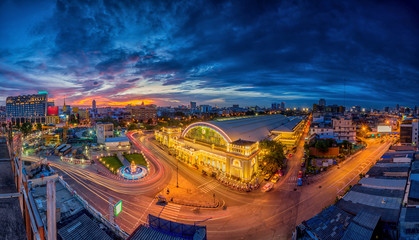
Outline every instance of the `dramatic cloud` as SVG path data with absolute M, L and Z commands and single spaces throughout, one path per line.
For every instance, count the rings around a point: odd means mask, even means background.
M 87 1 L 61 0 L 57 1 L 4 1 L 0 3 L 0 101 L 4 101 L 8 95 L 27 94 L 46 89 L 57 103 L 61 104 L 64 97 L 71 104 L 89 105 L 92 99 L 103 105 L 120 105 L 139 102 L 143 100 L 161 105 L 178 105 L 193 101 L 210 104 L 229 105 L 236 103 L 243 105 L 268 105 L 272 102 L 284 101 L 291 105 L 310 105 L 319 98 L 326 98 L 329 103 L 383 107 L 397 104 L 412 105 L 418 104 L 419 92 L 419 4 L 402 1 L 320 1 L 227 1 L 223 2 L 197 1 Z

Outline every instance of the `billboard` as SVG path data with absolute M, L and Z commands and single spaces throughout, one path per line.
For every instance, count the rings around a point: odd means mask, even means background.
M 380 124 L 377 128 L 377 132 L 382 133 L 388 133 L 392 131 L 392 130 L 391 126 L 385 125 L 381 125 L 380 127 Z
M 58 116 L 59 113 L 58 106 L 53 106 L 55 107 L 48 107 L 47 110 L 47 115 L 50 116 Z

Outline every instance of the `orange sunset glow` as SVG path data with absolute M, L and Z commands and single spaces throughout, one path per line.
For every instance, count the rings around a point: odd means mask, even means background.
M 130 104 L 133 105 L 140 105 L 144 102 L 145 105 L 152 104 L 154 103 L 154 101 L 149 99 L 142 99 L 126 101 L 114 101 L 104 97 L 90 97 L 78 101 L 70 102 L 66 103 L 69 104 L 79 106 L 86 106 L 91 105 L 93 100 L 96 100 L 96 104 L 99 106 L 106 106 L 119 107 L 123 107 Z

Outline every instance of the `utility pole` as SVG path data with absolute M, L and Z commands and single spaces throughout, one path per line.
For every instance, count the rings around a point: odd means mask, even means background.
M 56 226 L 56 194 L 55 181 L 51 180 L 47 182 L 47 239 L 50 240 L 55 240 L 57 239 Z
M 176 187 L 178 188 L 179 187 L 178 182 L 178 177 L 179 169 L 178 168 L 179 160 L 177 157 L 177 183 Z

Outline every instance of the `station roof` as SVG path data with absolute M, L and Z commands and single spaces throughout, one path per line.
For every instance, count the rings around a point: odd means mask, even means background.
M 274 132 L 293 132 L 295 128 L 303 119 L 302 117 L 296 117 L 294 118 L 288 122 L 272 130 Z
M 266 138 L 270 135 L 272 130 L 276 129 L 290 122 L 289 118 L 283 115 L 277 114 L 273 115 L 258 116 L 246 118 L 226 120 L 222 121 L 210 121 L 203 123 L 215 126 L 225 132 L 227 136 L 231 139 L 231 142 L 241 139 L 255 142 L 260 141 Z

